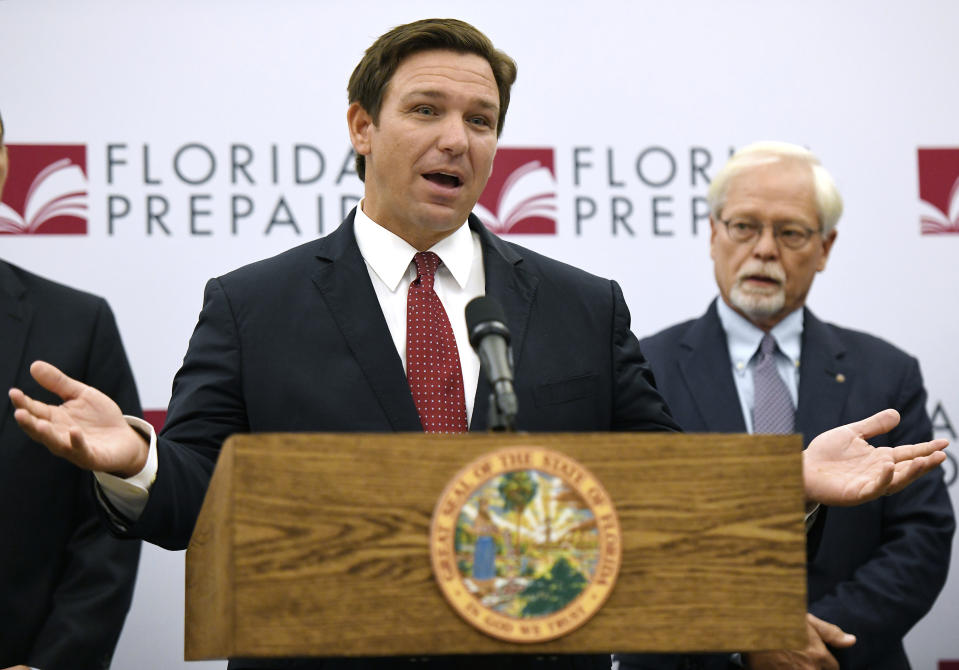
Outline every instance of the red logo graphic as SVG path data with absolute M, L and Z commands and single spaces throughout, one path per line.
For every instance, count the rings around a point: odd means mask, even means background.
M 556 185 L 553 148 L 501 148 L 497 151 L 491 176 L 474 210 L 476 214 L 491 231 L 498 234 L 556 234 Z
M 959 670 L 959 660 L 940 660 L 938 665 L 940 670 Z
M 12 145 L 7 145 L 9 164 L 9 175 L 0 205 L 0 234 L 47 234 L 78 235 L 87 234 L 87 186 L 85 145 Z
M 922 202 L 921 227 L 921 234 L 959 234 L 959 148 L 918 148 L 919 195 Z

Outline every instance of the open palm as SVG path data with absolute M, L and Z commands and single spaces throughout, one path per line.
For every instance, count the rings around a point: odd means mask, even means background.
M 140 471 L 146 459 L 147 444 L 127 423 L 116 403 L 100 391 L 69 377 L 48 363 L 38 361 L 31 364 L 30 373 L 40 385 L 61 397 L 65 401 L 59 405 L 46 404 L 31 398 L 18 389 L 10 389 L 10 398 L 16 410 L 14 416 L 21 428 L 34 440 L 43 444 L 53 453 L 68 460 L 81 468 L 130 476 Z
M 803 476 L 807 499 L 828 505 L 852 506 L 898 491 L 945 460 L 945 455 L 941 450 L 949 443 L 945 440 L 935 440 L 918 444 L 893 447 L 872 447 L 866 439 L 887 432 L 899 424 L 899 414 L 894 410 L 888 409 L 860 421 L 835 428 L 818 435 L 803 453 Z

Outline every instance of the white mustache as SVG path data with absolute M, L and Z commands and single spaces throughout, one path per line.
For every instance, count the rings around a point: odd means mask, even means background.
M 743 267 L 737 275 L 737 282 L 741 282 L 748 277 L 755 276 L 760 276 L 772 279 L 780 283 L 784 283 L 786 278 L 785 273 L 781 265 L 777 263 L 771 263 L 751 262 Z

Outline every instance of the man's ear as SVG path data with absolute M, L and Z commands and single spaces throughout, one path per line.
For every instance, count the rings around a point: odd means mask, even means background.
M 837 236 L 837 232 L 834 228 L 822 241 L 823 248 L 823 252 L 818 265 L 817 270 L 818 272 L 822 272 L 826 266 L 829 254 Z
M 347 118 L 350 137 L 353 147 L 357 154 L 365 156 L 369 155 L 371 151 L 371 133 L 374 127 L 373 119 L 360 103 L 355 102 L 349 105 L 347 113 Z
M 710 215 L 709 219 L 711 231 L 710 234 L 710 257 L 715 261 L 715 246 L 717 234 L 717 226 L 715 221 L 712 215 Z

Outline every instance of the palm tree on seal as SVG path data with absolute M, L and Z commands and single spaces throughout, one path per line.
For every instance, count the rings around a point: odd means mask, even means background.
M 516 515 L 515 553 L 518 558 L 520 554 L 520 545 L 521 519 L 525 510 L 536 495 L 538 488 L 538 484 L 527 471 L 515 471 L 504 474 L 499 484 L 498 489 L 505 503 L 505 509 L 514 511 Z

